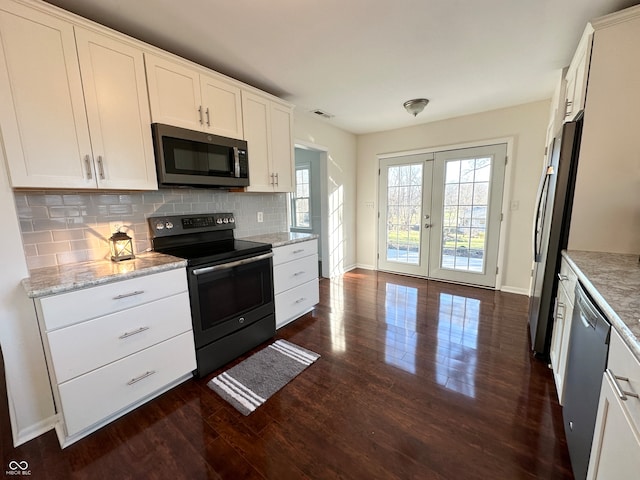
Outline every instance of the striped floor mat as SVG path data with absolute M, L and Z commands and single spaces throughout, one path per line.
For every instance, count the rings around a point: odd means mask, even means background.
M 267 347 L 257 352 L 237 365 L 222 373 L 210 380 L 207 385 L 235 408 L 245 415 L 249 415 L 267 400 L 271 396 L 283 387 L 320 357 L 320 355 L 284 340 L 278 340 Z

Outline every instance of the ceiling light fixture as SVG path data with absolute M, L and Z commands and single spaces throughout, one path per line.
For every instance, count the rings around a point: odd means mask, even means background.
M 403 104 L 408 113 L 412 114 L 415 118 L 420 112 L 422 112 L 429 102 L 429 100 L 424 98 L 417 99 L 412 99 L 407 101 Z

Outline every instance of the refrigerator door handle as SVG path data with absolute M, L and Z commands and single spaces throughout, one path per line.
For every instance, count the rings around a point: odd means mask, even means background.
M 543 199 L 546 189 L 545 190 L 546 185 L 549 180 L 548 168 L 545 168 L 545 171 L 541 179 L 537 198 L 532 243 L 533 249 L 533 253 L 534 261 L 537 262 L 540 253 L 539 249 L 538 234 L 540 225 L 544 220 L 544 215 L 540 215 L 540 210 L 542 206 Z

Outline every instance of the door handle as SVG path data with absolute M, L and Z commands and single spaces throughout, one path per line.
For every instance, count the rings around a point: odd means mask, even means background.
M 433 224 L 425 224 L 424 227 L 426 229 L 430 228 L 432 225 Z

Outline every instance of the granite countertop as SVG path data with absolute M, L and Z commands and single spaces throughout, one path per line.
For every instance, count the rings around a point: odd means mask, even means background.
M 273 247 L 278 247 L 282 246 L 306 241 L 319 238 L 317 234 L 304 233 L 298 232 L 277 232 L 279 233 L 264 234 L 247 237 L 243 237 L 242 240 L 245 240 L 272 244 Z
M 563 251 L 563 255 L 577 274 L 579 280 L 601 309 L 607 316 L 613 326 L 630 348 L 640 362 L 640 262 L 637 254 L 624 254 L 593 252 L 575 251 Z
M 84 262 L 80 263 L 34 269 L 30 273 L 30 277 L 22 280 L 22 284 L 30 298 L 34 298 L 71 291 L 160 272 L 180 268 L 186 266 L 186 260 L 175 257 L 154 252 L 138 254 L 134 259 L 117 262 L 113 262 L 109 260 Z

